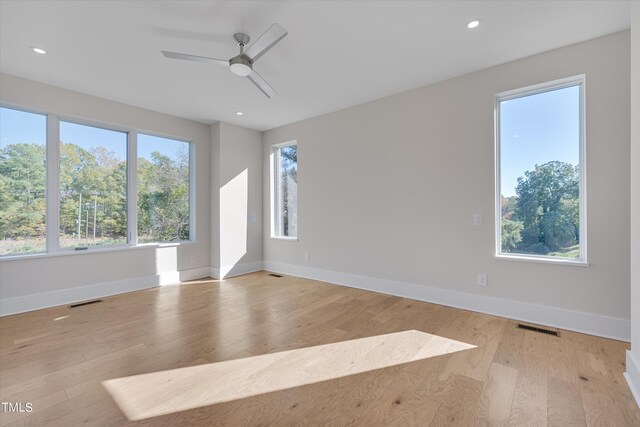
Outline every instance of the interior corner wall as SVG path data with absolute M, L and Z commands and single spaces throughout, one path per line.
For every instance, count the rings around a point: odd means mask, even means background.
M 222 278 L 262 269 L 262 136 L 260 132 L 222 122 L 211 126 L 212 156 L 212 216 L 211 220 L 215 229 L 212 233 L 212 274 L 216 277 Z
M 631 202 L 631 246 L 630 250 L 631 258 L 631 296 L 630 300 L 631 308 L 631 351 L 627 351 L 627 359 L 625 376 L 634 394 L 636 401 L 640 407 L 640 4 L 632 1 L 631 10 L 631 157 L 631 190 L 630 194 Z
M 209 161 L 210 131 L 207 125 L 28 80 L 5 74 L 0 74 L 0 101 L 5 105 L 39 110 L 73 118 L 163 135 L 179 137 L 193 141 L 196 155 L 195 170 L 195 242 L 163 247 L 141 247 L 105 252 L 93 252 L 14 259 L 0 261 L 0 311 L 2 315 L 139 289 L 185 280 L 208 274 L 210 262 L 210 214 Z
M 210 240 L 211 244 L 210 253 L 210 259 L 211 275 L 219 279 L 220 261 L 220 199 L 219 195 L 220 181 L 220 131 L 221 123 L 218 122 L 210 126 L 210 134 L 211 138 L 210 151 L 210 213 L 211 235 Z
M 523 59 L 268 131 L 263 134 L 264 252 L 266 269 L 481 311 L 628 340 L 630 311 L 629 269 L 630 107 L 630 32 L 624 31 Z M 586 77 L 587 217 L 589 267 L 584 267 L 495 259 L 494 184 L 494 94 L 584 73 Z M 291 140 L 298 141 L 298 241 L 282 241 L 268 237 L 269 200 L 268 153 L 271 145 Z M 476 286 L 477 273 L 488 274 L 488 287 Z M 473 226 L 473 214 L 483 214 L 483 226 Z M 305 262 L 304 252 L 310 252 L 310 262 Z

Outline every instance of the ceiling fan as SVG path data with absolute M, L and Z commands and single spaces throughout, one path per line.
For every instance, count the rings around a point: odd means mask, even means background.
M 233 37 L 240 47 L 240 54 L 227 60 L 186 54 L 166 51 L 162 51 L 163 55 L 168 58 L 179 59 L 200 62 L 215 63 L 229 67 L 230 71 L 236 75 L 246 77 L 253 83 L 269 98 L 278 94 L 253 68 L 253 64 L 270 49 L 288 34 L 286 30 L 276 23 L 274 23 L 244 52 L 245 45 L 249 43 L 250 37 L 244 33 L 235 33 Z

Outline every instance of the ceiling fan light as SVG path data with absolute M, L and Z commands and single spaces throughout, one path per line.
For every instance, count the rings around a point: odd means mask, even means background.
M 244 64 L 238 63 L 234 64 L 230 65 L 231 72 L 239 76 L 246 76 L 250 75 L 252 71 L 251 67 L 248 66 Z
M 230 67 L 231 72 L 239 76 L 243 76 L 244 77 L 250 75 L 252 72 L 251 62 L 245 58 L 239 56 L 233 58 L 229 61 Z

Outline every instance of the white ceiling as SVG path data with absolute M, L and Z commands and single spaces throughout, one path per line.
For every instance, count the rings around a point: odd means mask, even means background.
M 173 115 L 207 123 L 220 120 L 259 130 L 265 130 L 566 45 L 625 29 L 630 26 L 629 1 L 219 1 L 30 1 L 0 0 L 0 71 L 6 73 Z M 248 33 L 255 41 L 274 21 L 289 31 L 288 36 L 256 62 L 256 69 L 281 95 L 269 100 L 248 81 L 217 65 L 165 59 L 159 50 L 169 50 L 228 59 L 238 53 L 231 34 L 241 31 Z M 473 31 L 466 29 L 466 23 L 473 18 L 482 18 L 482 25 Z M 31 53 L 29 46 L 44 47 L 49 53 L 44 56 Z M 241 117 L 234 115 L 239 109 L 246 114 Z

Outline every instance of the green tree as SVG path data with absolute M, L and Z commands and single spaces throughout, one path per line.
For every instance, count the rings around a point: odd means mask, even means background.
M 150 161 L 144 158 L 138 158 L 138 233 L 140 242 L 189 240 L 189 156 L 188 145 L 184 144 L 178 151 L 175 156 L 169 156 L 156 152 L 152 152 Z
M 523 229 L 523 225 L 521 222 L 513 221 L 506 219 L 501 219 L 501 246 L 503 252 L 512 252 L 522 240 L 521 233 Z
M 39 237 L 44 237 L 45 229 L 45 193 L 46 187 L 45 148 L 42 144 L 9 144 L 0 150 L 0 240 L 9 239 Z
M 574 244 L 579 233 L 579 210 L 577 209 L 579 197 L 579 168 L 567 163 L 556 161 L 552 161 L 541 165 L 536 165 L 534 170 L 525 172 L 524 177 L 518 178 L 516 192 L 518 197 L 514 213 L 516 218 L 523 223 L 521 248 L 543 245 L 550 250 L 554 250 Z

